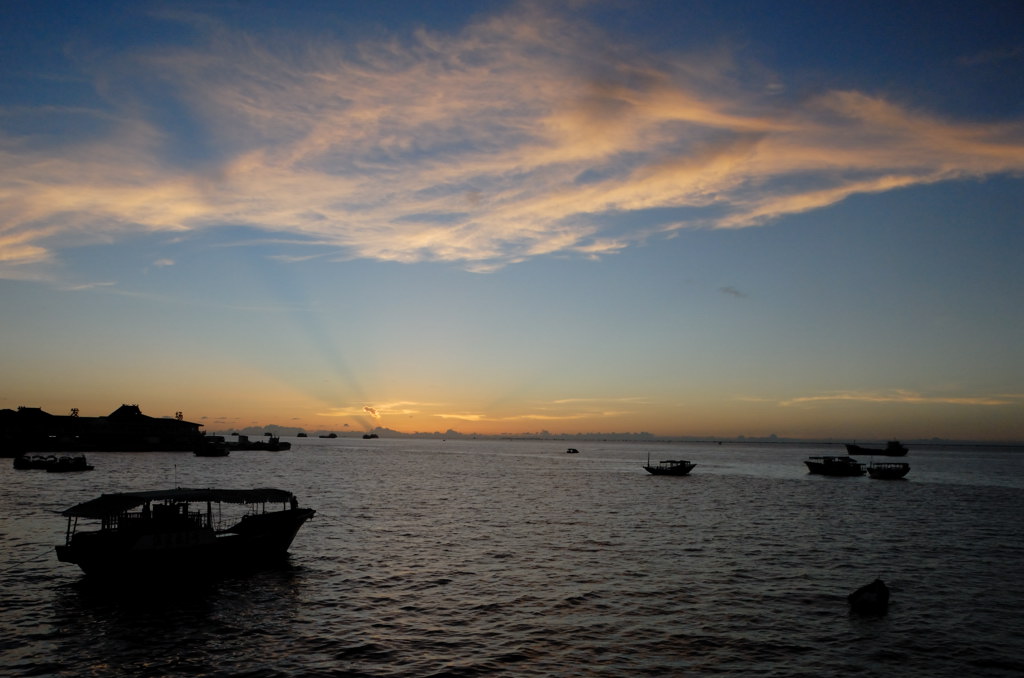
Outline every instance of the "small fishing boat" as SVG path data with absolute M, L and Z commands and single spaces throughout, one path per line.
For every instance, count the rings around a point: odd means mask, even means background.
M 848 456 L 813 456 L 804 461 L 810 473 L 831 476 L 859 476 L 865 474 L 865 465 Z
M 872 462 L 867 468 L 868 475 L 874 479 L 901 479 L 905 477 L 910 469 L 910 464 L 903 462 L 880 462 L 876 463 Z
M 904 456 L 908 453 L 908 449 L 895 439 L 887 442 L 886 446 L 882 448 L 866 447 L 849 443 L 845 444 L 846 449 L 849 454 L 892 456 Z
M 651 464 L 649 454 L 647 463 L 644 467 L 645 470 L 654 475 L 684 476 L 690 473 L 696 464 L 687 460 L 665 460 L 661 461 L 656 465 Z
M 567 454 L 578 454 L 579 450 L 575 448 L 568 448 L 566 451 Z
M 284 559 L 300 527 L 316 513 L 313 509 L 301 508 L 292 492 L 270 488 L 242 489 L 175 489 L 106 494 L 63 511 L 68 520 L 65 544 L 55 546 L 59 562 L 76 564 L 89 576 L 152 581 L 156 587 L 173 580 L 192 579 Z M 98 529 L 79 530 L 79 519 L 99 521 Z M 273 504 L 281 504 L 280 509 L 274 511 Z

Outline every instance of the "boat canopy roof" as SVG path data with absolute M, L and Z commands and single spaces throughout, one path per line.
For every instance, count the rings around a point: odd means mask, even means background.
M 102 518 L 125 512 L 148 502 L 166 500 L 182 502 L 197 502 L 210 501 L 243 504 L 250 504 L 266 502 L 288 502 L 294 495 L 289 491 L 271 488 L 239 489 L 223 489 L 209 488 L 203 489 L 173 488 L 175 489 L 104 494 L 97 498 L 77 505 L 63 511 L 62 515 L 69 517 Z

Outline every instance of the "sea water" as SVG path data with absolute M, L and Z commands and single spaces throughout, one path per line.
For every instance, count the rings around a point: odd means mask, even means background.
M 295 439 L 289 452 L 234 452 L 227 458 L 199 458 L 186 453 L 90 453 L 95 470 L 74 475 L 0 469 L 0 676 L 703 676 L 1020 676 L 1024 668 L 1024 451 L 1010 448 L 912 447 L 906 481 L 810 476 L 801 461 L 809 455 L 843 453 L 838 446 L 559 441 L 359 439 Z M 286 488 L 317 513 L 292 543 L 289 565 L 180 589 L 157 579 L 144 589 L 91 586 L 75 566 L 57 562 L 52 546 L 63 542 L 66 524 L 59 511 L 105 492 L 176 487 Z M 845 596 L 878 576 L 888 584 L 892 597 L 888 615 L 875 619 L 850 615 Z M 651 460 L 685 458 L 699 464 L 687 477 L 650 476 L 641 466 Z

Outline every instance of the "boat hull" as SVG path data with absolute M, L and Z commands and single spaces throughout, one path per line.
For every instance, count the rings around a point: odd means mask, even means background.
M 848 457 L 821 457 L 807 460 L 804 462 L 811 474 L 841 477 L 858 476 L 864 475 L 865 471 L 865 465 L 860 463 L 853 459 Z
M 643 467 L 647 472 L 654 475 L 677 476 L 684 476 L 689 474 L 697 464 L 687 462 L 669 466 L 665 465 L 647 465 Z
M 895 480 L 904 478 L 908 473 L 910 469 L 909 463 L 882 463 L 880 464 L 873 464 L 868 467 L 867 471 L 870 477 L 874 479 L 880 479 Z

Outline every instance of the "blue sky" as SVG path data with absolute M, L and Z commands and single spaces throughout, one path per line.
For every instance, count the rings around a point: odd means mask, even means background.
M 0 11 L 0 216 L 0 407 L 33 406 L 98 415 L 131 401 L 157 417 L 181 411 L 210 430 L 268 424 L 340 431 L 382 426 L 404 431 L 523 432 L 647 431 L 663 435 L 1024 439 L 1024 276 L 1021 272 L 1024 142 L 1024 9 L 1019 3 L 601 2 L 272 3 L 268 2 L 82 3 L 9 2 Z

